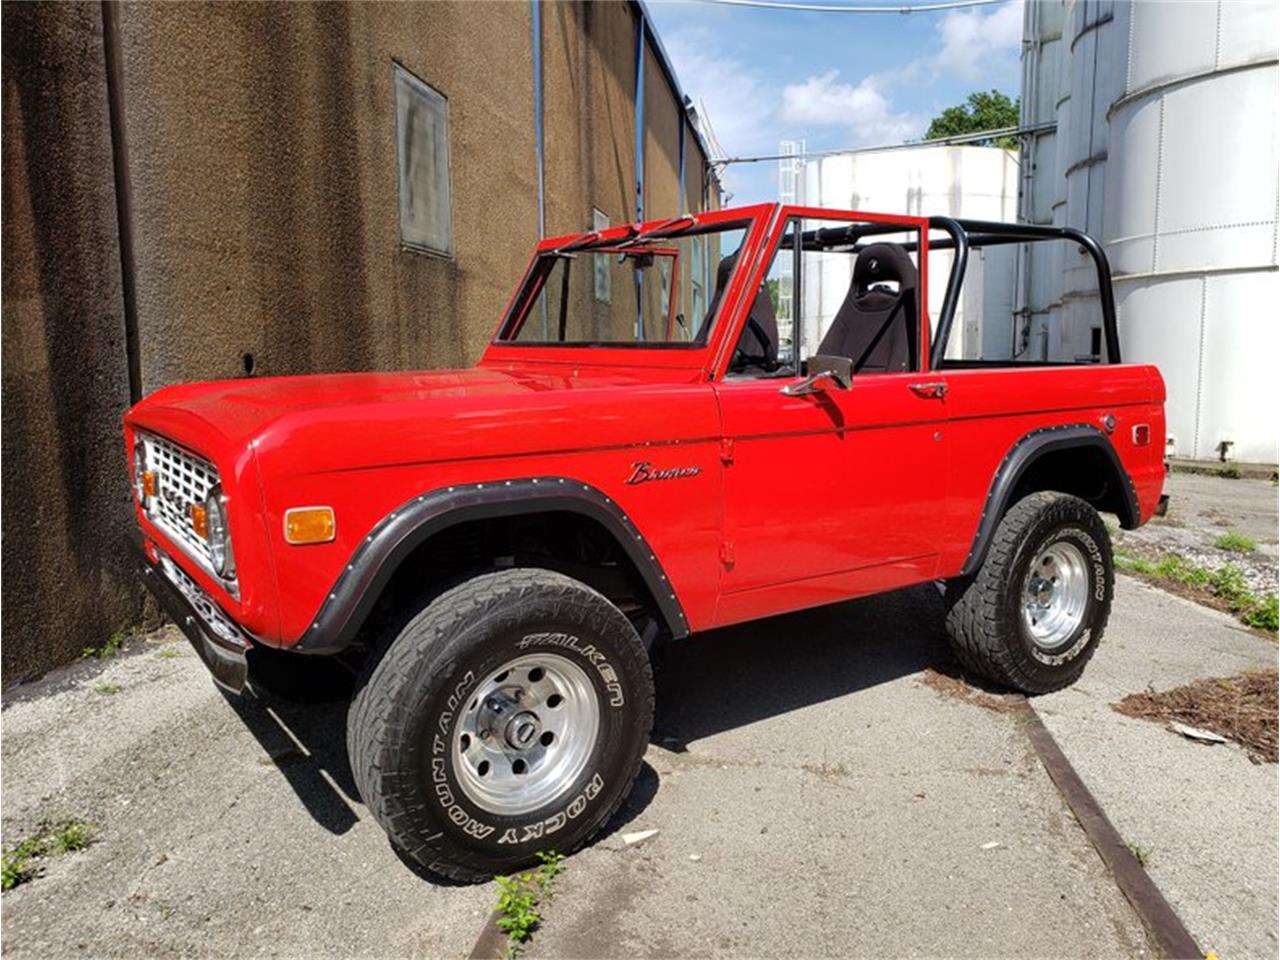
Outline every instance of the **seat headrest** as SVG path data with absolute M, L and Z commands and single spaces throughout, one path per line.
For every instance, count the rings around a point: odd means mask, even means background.
M 908 254 L 901 246 L 891 243 L 875 243 L 867 246 L 859 253 L 854 269 L 853 286 L 860 294 L 876 283 L 897 282 L 901 291 L 916 288 L 918 281 L 918 273 Z

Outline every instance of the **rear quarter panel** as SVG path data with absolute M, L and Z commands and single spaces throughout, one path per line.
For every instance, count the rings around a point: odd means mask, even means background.
M 1149 519 L 1157 506 L 1164 479 L 1163 457 L 1165 430 L 1163 381 L 1156 367 L 1135 365 L 1082 366 L 953 370 L 944 372 L 949 387 L 946 402 L 948 420 L 947 467 L 949 481 L 943 518 L 944 529 L 940 576 L 958 575 L 968 554 L 991 486 L 1002 460 L 1021 438 L 1036 430 L 1059 425 L 1087 424 L 1101 429 L 1108 414 L 1117 421 L 1109 438 L 1136 489 L 1141 523 Z M 1150 442 L 1143 446 L 1134 445 L 1133 427 L 1141 423 L 1150 426 Z

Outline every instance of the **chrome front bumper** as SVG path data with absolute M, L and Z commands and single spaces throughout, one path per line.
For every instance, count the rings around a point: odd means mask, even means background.
M 156 561 L 148 555 L 141 532 L 135 531 L 128 536 L 134 561 L 140 577 L 163 611 L 179 628 L 191 643 L 218 685 L 231 692 L 238 693 L 243 689 L 247 676 L 247 638 L 182 570 L 158 548 Z

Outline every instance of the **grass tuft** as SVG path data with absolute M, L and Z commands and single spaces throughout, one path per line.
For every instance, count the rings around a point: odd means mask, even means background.
M 1115 559 L 1117 569 L 1144 577 L 1158 584 L 1163 580 L 1188 588 L 1187 595 L 1213 606 L 1233 612 L 1246 626 L 1276 632 L 1280 627 L 1277 621 L 1277 598 L 1275 594 L 1259 596 L 1249 590 L 1243 571 L 1234 564 L 1226 564 L 1215 570 L 1198 566 L 1177 555 L 1165 555 L 1155 562 L 1139 557 L 1117 553 Z
M 35 834 L 23 839 L 0 856 L 0 889 L 7 891 L 34 878 L 39 872 L 38 859 L 50 855 L 60 855 L 83 850 L 95 840 L 96 830 L 93 824 L 74 818 L 56 822 L 41 821 Z
M 536 909 L 541 901 L 552 898 L 554 880 L 563 870 L 563 856 L 551 851 L 537 853 L 540 864 L 537 870 L 511 876 L 495 876 L 495 882 L 499 889 L 497 925 L 508 937 L 505 953 L 506 958 L 514 958 L 519 954 L 543 919 Z
M 82 658 L 92 658 L 103 659 L 115 656 L 122 648 L 126 639 L 124 632 L 119 630 L 112 633 L 108 639 L 98 646 L 88 646 L 82 649 Z
M 1215 545 L 1218 549 L 1230 552 L 1247 553 L 1253 552 L 1256 548 L 1257 544 L 1253 538 L 1241 532 L 1233 530 L 1229 530 L 1216 539 Z

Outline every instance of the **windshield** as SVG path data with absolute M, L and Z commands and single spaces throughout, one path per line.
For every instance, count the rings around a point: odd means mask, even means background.
M 733 272 L 749 223 L 736 222 L 708 228 L 692 228 L 677 235 L 641 236 L 573 249 L 573 244 L 540 255 L 531 274 L 520 306 L 501 331 L 497 342 L 581 346 L 631 346 L 672 347 L 704 345 L 716 321 L 723 292 Z

